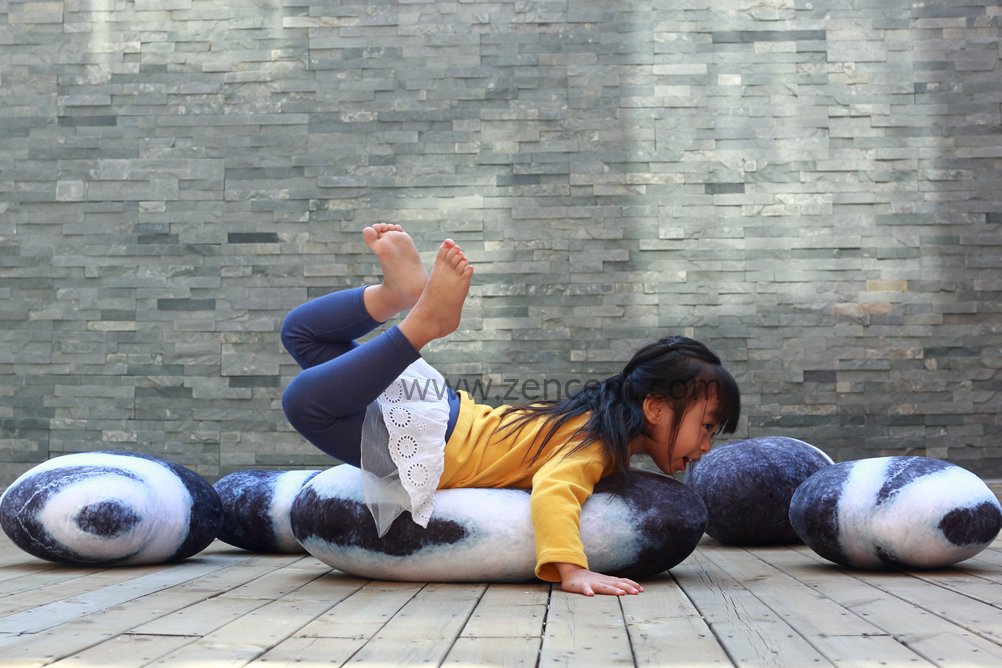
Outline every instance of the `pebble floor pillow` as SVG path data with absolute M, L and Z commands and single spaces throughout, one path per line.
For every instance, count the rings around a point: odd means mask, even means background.
M 452 489 L 435 492 L 435 509 L 426 530 L 413 523 L 407 513 L 398 518 L 383 537 L 378 539 L 374 522 L 362 498 L 361 472 L 353 467 L 340 465 L 309 480 L 293 504 L 291 519 L 294 536 L 315 558 L 346 573 L 367 578 L 412 581 L 441 581 L 519 582 L 534 579 L 535 550 L 528 491 L 511 489 Z M 634 471 L 621 496 L 613 495 L 607 483 L 601 483 L 582 508 L 581 533 L 590 568 L 600 572 L 639 579 L 662 572 L 684 560 L 695 548 L 705 529 L 706 509 L 699 497 L 682 483 L 662 475 Z
M 224 542 L 243 549 L 258 552 L 292 553 L 306 552 L 292 534 L 290 515 L 292 504 L 306 482 L 319 473 L 319 470 L 247 470 L 233 473 L 218 480 L 214 485 L 222 503 L 223 519 L 218 538 Z
M 790 510 L 791 522 L 803 541 L 822 557 L 845 566 L 864 568 L 932 568 L 946 566 L 974 556 L 992 542 L 1002 527 L 1002 512 L 997 498 L 980 478 L 963 468 L 941 460 L 915 456 L 897 456 L 843 462 L 821 470 L 805 482 L 795 493 Z
M 199 552 L 215 539 L 221 523 L 222 511 L 218 495 L 203 478 L 191 470 L 166 460 L 142 454 L 111 452 L 90 452 L 61 456 L 37 465 L 15 480 L 0 497 L 0 526 L 18 547 L 37 557 L 56 562 L 85 565 L 124 565 L 151 564 L 181 560 Z
M 736 545 L 781 545 L 801 542 L 789 519 L 790 502 L 797 488 L 814 473 L 832 464 L 832 459 L 818 448 L 797 439 L 785 437 L 762 437 L 724 443 L 715 447 L 687 468 L 685 480 L 702 498 L 708 509 L 707 534 L 724 543 Z

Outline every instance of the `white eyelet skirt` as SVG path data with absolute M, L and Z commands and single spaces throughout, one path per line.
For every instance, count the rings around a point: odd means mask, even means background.
M 361 464 L 364 500 L 374 519 L 379 537 L 383 536 L 396 518 L 406 510 L 418 525 L 426 528 L 434 507 L 434 495 L 444 469 L 445 437 L 450 411 L 445 378 L 421 358 L 407 368 L 367 409 L 361 436 Z

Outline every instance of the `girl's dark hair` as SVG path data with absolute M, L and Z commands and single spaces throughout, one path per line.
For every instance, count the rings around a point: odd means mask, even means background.
M 669 455 L 673 449 L 680 425 L 687 409 L 701 399 L 716 396 L 719 406 L 714 419 L 724 432 L 733 433 L 736 429 L 740 411 L 740 391 L 731 374 L 722 366 L 719 358 L 702 343 L 685 337 L 669 336 L 642 347 L 633 356 L 621 372 L 602 381 L 587 383 L 581 391 L 559 401 L 548 401 L 510 409 L 517 416 L 506 426 L 517 430 L 536 418 L 545 418 L 548 428 L 532 460 L 536 461 L 557 431 L 569 421 L 586 413 L 590 413 L 587 421 L 576 435 L 585 436 L 570 453 L 597 441 L 601 442 L 614 465 L 615 475 L 621 479 L 628 472 L 630 459 L 630 441 L 640 435 L 648 435 L 642 402 L 650 394 L 660 397 L 674 410 Z

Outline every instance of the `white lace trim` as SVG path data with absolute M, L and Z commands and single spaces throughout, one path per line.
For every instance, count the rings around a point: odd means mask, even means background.
M 361 462 L 363 473 L 363 495 L 375 521 L 379 536 L 384 535 L 394 520 L 405 510 L 409 511 L 415 523 L 423 527 L 427 526 L 434 508 L 434 495 L 444 468 L 445 435 L 449 417 L 449 405 L 445 380 L 441 374 L 420 358 L 408 367 L 378 398 L 367 412 L 362 432 Z

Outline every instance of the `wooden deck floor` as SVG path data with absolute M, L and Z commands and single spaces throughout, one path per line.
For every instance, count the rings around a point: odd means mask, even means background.
M 572 596 L 543 584 L 502 585 L 378 582 L 344 576 L 307 555 L 256 555 L 217 542 L 199 556 L 177 565 L 107 569 L 68 568 L 33 559 L 0 535 L 0 666 L 291 666 L 368 665 L 603 666 L 616 664 L 714 666 L 1002 666 L 1002 541 L 955 568 L 921 573 L 853 572 L 833 567 L 805 547 L 756 549 L 725 547 L 709 539 L 670 573 L 645 582 L 645 594 L 622 598 Z

